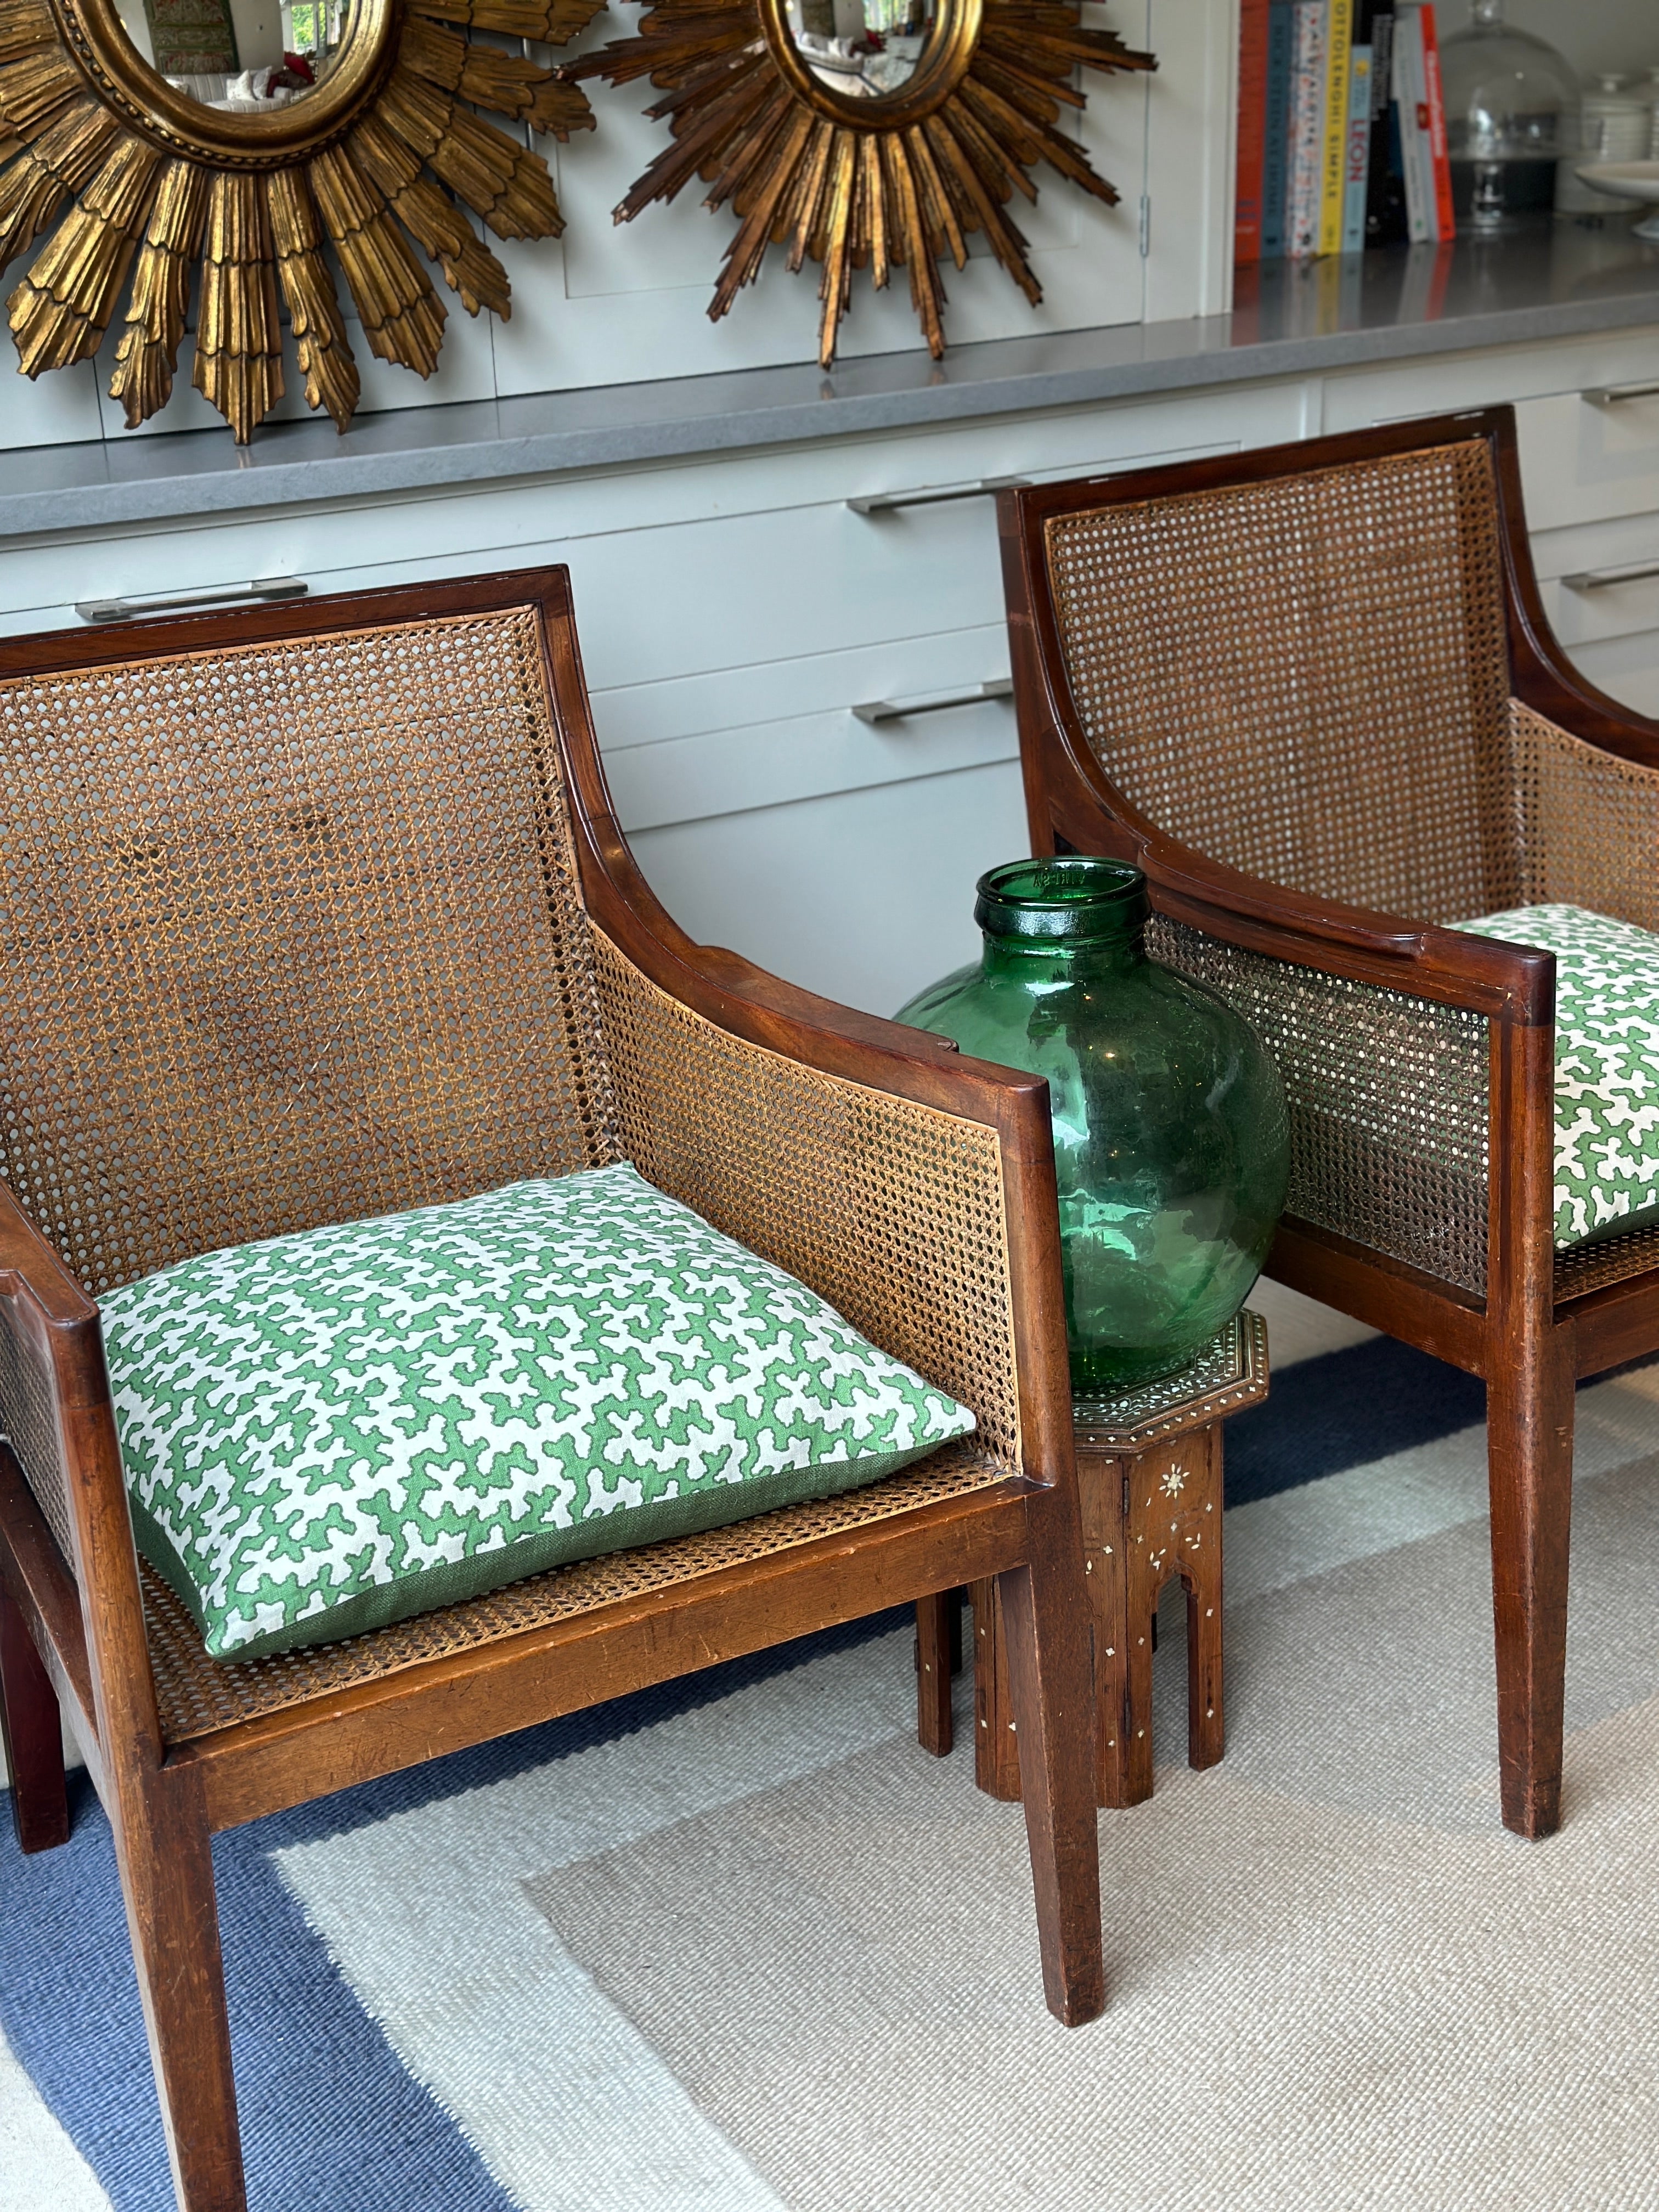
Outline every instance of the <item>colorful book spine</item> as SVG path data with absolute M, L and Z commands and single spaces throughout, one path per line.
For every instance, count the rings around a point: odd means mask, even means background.
M 1432 236 L 1442 244 L 1453 240 L 1455 234 L 1443 100 L 1441 81 L 1435 8 L 1431 0 L 1425 0 L 1418 10 L 1421 38 L 1427 137 L 1432 195 Z
M 1327 57 L 1328 0 L 1296 0 L 1295 41 L 1292 58 L 1287 196 L 1286 255 L 1297 258 L 1308 258 L 1318 252 L 1322 174 Z
M 1236 151 L 1235 260 L 1241 264 L 1255 263 L 1261 258 L 1269 0 L 1241 0 L 1239 65 Z
M 1295 33 L 1294 0 L 1271 0 L 1268 23 L 1264 110 L 1264 142 L 1261 196 L 1261 256 L 1264 259 L 1282 258 L 1285 252 L 1292 64 Z
M 1318 252 L 1324 255 L 1340 252 L 1343 225 L 1352 11 L 1352 0 L 1328 0 L 1325 94 L 1323 106 L 1321 165 L 1321 197 Z
M 1369 12 L 1369 40 L 1372 53 L 1372 129 L 1369 159 L 1364 237 L 1368 246 L 1397 243 L 1407 236 L 1402 181 L 1395 149 L 1397 134 L 1393 93 L 1392 63 L 1395 21 L 1394 0 L 1375 0 Z
M 1340 250 L 1345 255 L 1362 251 L 1364 246 L 1368 171 L 1371 134 L 1371 94 L 1373 53 L 1369 45 L 1356 44 L 1351 52 L 1342 225 Z
M 1394 96 L 1397 108 L 1408 236 L 1413 243 L 1431 240 L 1434 204 L 1432 167 L 1428 149 L 1428 110 L 1423 62 L 1420 6 L 1408 4 L 1398 9 L 1395 21 Z

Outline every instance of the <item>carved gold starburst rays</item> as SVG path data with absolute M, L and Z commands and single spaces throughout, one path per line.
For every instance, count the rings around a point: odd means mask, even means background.
M 981 230 L 1005 270 L 1035 306 L 1042 295 L 1027 258 L 1027 241 L 1004 210 L 1014 190 L 1035 202 L 1037 188 L 1026 172 L 1042 161 L 1108 205 L 1119 196 L 1057 125 L 1063 107 L 1081 111 L 1085 97 L 1073 82 L 1080 65 L 1109 72 L 1155 69 L 1152 56 L 1128 49 L 1115 33 L 1083 28 L 1080 7 L 1064 0 L 950 0 L 912 83 L 881 100 L 854 100 L 822 88 L 795 52 L 780 0 L 660 0 L 641 19 L 637 34 L 563 67 L 568 80 L 602 76 L 618 84 L 644 76 L 670 94 L 647 113 L 669 121 L 674 141 L 614 211 L 617 222 L 630 220 L 654 201 L 672 201 L 695 174 L 710 185 L 709 208 L 729 203 L 739 221 L 708 311 L 718 320 L 758 273 L 769 245 L 786 246 L 792 272 L 810 255 L 822 265 L 820 362 L 830 366 L 854 270 L 868 266 L 876 289 L 885 287 L 894 264 L 907 270 L 913 304 L 933 358 L 944 353 L 942 256 L 964 267 L 969 234 Z
M 507 274 L 466 220 L 469 209 L 500 239 L 556 236 L 563 225 L 541 156 L 471 111 L 479 106 L 561 137 L 593 125 L 585 94 L 526 60 L 465 37 L 468 27 L 561 45 L 587 24 L 604 0 L 368 0 L 336 70 L 314 93 L 268 117 L 245 118 L 201 108 L 153 73 L 125 43 L 109 0 L 0 0 L 0 269 L 50 230 L 8 304 L 21 369 L 32 378 L 94 356 L 132 276 L 110 389 L 134 428 L 167 403 L 198 264 L 193 382 L 243 443 L 284 389 L 277 286 L 288 307 L 307 401 L 347 428 L 361 391 L 325 246 L 332 246 L 374 354 L 428 377 L 436 367 L 447 313 L 410 241 L 434 261 L 470 313 L 511 312 Z

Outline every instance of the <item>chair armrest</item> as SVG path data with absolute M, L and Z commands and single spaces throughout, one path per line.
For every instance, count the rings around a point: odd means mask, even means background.
M 1510 701 L 1510 734 L 1520 813 L 1523 902 L 1571 904 L 1659 932 L 1659 769 L 1589 743 L 1517 699 Z
M 70 1434 L 76 1413 L 109 1406 L 97 1307 L 19 1207 L 9 1188 L 0 1182 L 0 1430 L 10 1442 L 28 1486 L 68 1565 L 78 1565 L 71 1501 L 72 1458 Z

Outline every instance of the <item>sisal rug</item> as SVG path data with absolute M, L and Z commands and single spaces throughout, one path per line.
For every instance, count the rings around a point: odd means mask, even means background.
M 1565 1828 L 1530 1848 L 1498 1827 L 1480 1398 L 1468 1381 L 1282 1294 L 1263 1293 L 1275 1344 L 1273 1397 L 1229 1431 L 1227 1759 L 1203 1776 L 1185 1770 L 1180 1608 L 1166 1606 L 1157 1668 L 1158 1792 L 1150 1804 L 1101 1820 L 1110 2009 L 1069 2035 L 1043 2012 L 1021 1815 L 973 1790 L 969 1749 L 933 1763 L 915 1747 L 908 1625 L 890 1615 L 234 1832 L 215 1845 L 251 2194 L 256 2212 L 928 2212 L 940 2206 L 1097 2212 L 1619 2212 L 1659 2206 L 1659 1367 L 1601 1382 L 1580 1393 Z M 171 2199 L 106 1825 L 83 1787 L 70 1845 L 26 1863 L 0 1838 L 0 2203 L 7 2212 L 167 2212 Z

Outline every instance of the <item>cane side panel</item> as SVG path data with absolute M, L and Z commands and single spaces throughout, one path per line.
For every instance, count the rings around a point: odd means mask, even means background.
M 1155 914 L 1146 933 L 1151 957 L 1214 989 L 1250 1024 L 1278 1065 L 1287 1094 L 1292 1142 L 1287 1214 L 1352 1239 L 1481 1297 L 1486 1293 L 1489 1124 L 1489 1036 L 1485 1017 L 1250 952 Z
M 597 1007 L 534 611 L 527 607 L 18 680 L 0 686 L 0 765 L 8 830 L 0 887 L 0 1170 L 37 1225 L 94 1294 L 193 1253 L 317 1224 L 458 1197 L 532 1174 L 566 1172 L 612 1158 Z
M 1516 701 L 1510 702 L 1509 715 L 1522 859 L 1522 886 L 1516 904 L 1564 903 L 1575 905 L 1650 930 L 1659 930 L 1659 772 L 1600 750 Z
M 859 1330 L 975 1410 L 981 1443 L 1013 1472 L 1020 1466 L 1016 1356 L 999 1138 L 994 1129 L 812 1069 L 729 1033 L 666 995 L 597 929 L 594 937 L 619 1143 L 643 1175 L 750 1249 L 805 1280 Z
M 1508 683 L 1496 502 L 1486 442 L 1468 443 L 1054 517 L 1045 525 L 1045 550 L 1072 697 L 1087 739 L 1115 786 L 1167 835 L 1265 880 L 1331 899 L 1410 917 L 1451 921 L 1516 903 L 1519 867 L 1505 756 Z
M 29 1489 L 46 1519 L 66 1565 L 73 1565 L 75 1552 L 71 1535 L 67 1474 L 50 1382 L 28 1345 L 21 1340 L 11 1325 L 6 1300 L 0 1298 L 0 1437 L 10 1443 Z
M 139 1563 L 149 1640 L 164 1739 L 173 1744 L 385 1678 L 416 1666 L 676 1586 L 824 1538 L 846 1534 L 921 1507 L 994 1486 L 1008 1480 L 1008 1469 L 974 1439 L 966 1439 L 878 1483 L 835 1498 L 812 1501 L 675 1541 L 637 1547 L 550 1571 L 487 1595 L 346 1641 L 233 1665 L 214 1661 L 179 1601 L 144 1561 Z
M 1659 1228 L 1647 1226 L 1623 1236 L 1597 1240 L 1555 1254 L 1554 1294 L 1558 1301 L 1577 1298 L 1659 1267 Z

